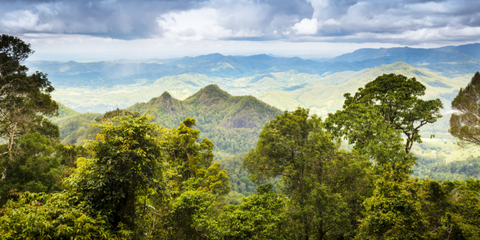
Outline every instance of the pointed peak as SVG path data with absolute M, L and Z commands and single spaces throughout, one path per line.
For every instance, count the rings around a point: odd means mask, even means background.
M 158 97 L 154 98 L 153 98 L 148 102 L 151 104 L 158 104 L 165 105 L 166 102 L 171 103 L 174 99 L 169 92 L 165 91 Z
M 230 97 L 231 97 L 231 95 L 225 91 L 224 91 L 214 84 L 205 87 L 201 89 L 193 95 L 186 99 L 185 101 L 194 102 L 198 101 L 202 104 L 206 106 L 209 106 L 223 102 Z
M 222 90 L 219 86 L 215 84 L 210 84 L 212 85 L 207 85 L 207 86 L 199 90 L 195 95 L 201 96 L 204 95 L 208 96 L 210 98 L 218 97 L 223 98 L 227 98 L 231 96 L 230 94 L 225 91 Z
M 164 91 L 160 97 L 163 99 L 168 98 L 172 98 L 171 94 L 167 91 Z

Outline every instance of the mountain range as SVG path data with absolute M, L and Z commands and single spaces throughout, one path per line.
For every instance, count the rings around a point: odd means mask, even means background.
M 95 62 L 74 62 L 30 61 L 25 64 L 33 71 L 41 71 L 48 74 L 49 79 L 56 88 L 53 98 L 79 112 L 103 112 L 119 108 L 125 108 L 139 102 L 145 102 L 167 90 L 176 99 L 185 99 L 201 88 L 210 84 L 215 84 L 234 95 L 252 95 L 283 110 L 291 110 L 299 105 L 312 108 L 313 112 L 322 115 L 335 110 L 340 106 L 342 93 L 355 91 L 360 85 L 372 80 L 379 75 L 392 72 L 401 73 L 409 77 L 415 77 L 441 90 L 442 97 L 449 100 L 459 88 L 465 86 L 473 74 L 480 69 L 480 44 L 465 45 L 429 49 L 413 48 L 362 49 L 330 59 L 314 60 L 309 59 L 278 57 L 270 55 L 238 56 L 225 56 L 218 53 L 207 55 L 174 59 L 152 59 L 141 61 L 124 60 Z M 324 92 L 333 97 L 325 98 Z M 449 105 L 449 101 L 445 101 L 445 106 Z M 398 62 L 410 65 L 403 65 Z
M 178 127 L 180 122 L 187 118 L 196 118 L 196 128 L 200 130 L 202 138 L 207 137 L 215 143 L 215 154 L 219 157 L 248 151 L 255 146 L 264 124 L 283 112 L 263 102 L 252 96 L 233 96 L 222 90 L 216 85 L 208 85 L 184 100 L 175 99 L 167 92 L 162 93 L 159 97 L 153 98 L 149 101 L 144 103 L 138 103 L 125 109 L 126 111 L 149 115 L 153 117 L 153 121 L 168 128 Z M 81 114 L 61 105 L 60 116 L 52 120 L 59 125 L 61 132 L 61 141 L 66 144 L 80 144 L 84 140 L 92 138 L 97 131 L 96 127 L 92 125 L 104 114 L 86 113 Z

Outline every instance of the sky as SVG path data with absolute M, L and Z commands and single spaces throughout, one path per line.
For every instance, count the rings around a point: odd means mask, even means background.
M 329 58 L 363 48 L 415 47 L 429 48 L 480 42 L 480 0 L 266 0 L 83 0 L 0 0 L 0 33 L 17 36 L 31 44 L 35 52 L 29 60 L 89 61 L 123 59 L 171 58 L 217 53 L 232 55 L 270 54 L 280 56 L 297 56 L 307 58 Z

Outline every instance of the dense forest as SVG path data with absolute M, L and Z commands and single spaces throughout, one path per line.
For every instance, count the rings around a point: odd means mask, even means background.
M 211 84 L 184 101 L 175 100 L 167 93 L 147 103 L 138 104 L 128 109 L 84 116 L 86 120 L 95 122 L 95 126 L 83 125 L 84 131 L 75 133 L 73 121 L 53 122 L 70 118 L 78 119 L 77 125 L 85 122 L 50 97 L 54 89 L 43 72 L 29 74 L 22 62 L 33 52 L 30 45 L 15 37 L 2 35 L 0 41 L 0 133 L 5 142 L 0 147 L 0 239 L 480 239 L 480 181 L 470 178 L 459 181 L 437 180 L 427 177 L 420 179 L 412 174 L 419 161 L 436 166 L 435 173 L 465 173 L 477 177 L 478 162 L 474 159 L 443 165 L 416 157 L 412 152 L 413 146 L 422 143 L 420 128 L 439 120 L 443 106 L 439 99 L 422 100 L 427 88 L 416 79 L 394 74 L 385 74 L 371 81 L 352 95 L 346 92 L 343 108 L 323 119 L 303 108 L 282 112 L 256 101 L 253 97 L 233 97 Z M 469 84 L 460 90 L 451 107 L 457 111 L 450 120 L 450 133 L 459 140 L 460 146 L 473 145 L 478 146 L 479 124 L 480 73 L 476 73 Z M 216 140 L 230 138 L 240 141 L 252 141 L 239 132 L 239 139 L 221 132 L 201 137 L 200 133 L 221 124 L 226 130 L 250 125 L 252 132 L 259 131 L 248 149 L 235 149 L 235 142 L 226 147 L 233 155 L 214 161 Z M 69 144 L 60 142 L 61 131 L 70 132 Z M 211 118 L 204 119 L 192 109 L 204 112 L 211 111 Z M 209 109 L 213 102 L 235 107 Z M 248 114 L 258 109 L 265 115 Z M 342 141 L 347 141 L 350 147 L 342 148 Z M 77 139 L 82 138 L 88 140 L 80 144 Z M 96 137 L 86 138 L 88 132 Z

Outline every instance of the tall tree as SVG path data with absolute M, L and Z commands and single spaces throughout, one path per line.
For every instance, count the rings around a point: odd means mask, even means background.
M 37 125 L 45 121 L 39 114 L 50 116 L 57 114 L 58 106 L 51 98 L 50 94 L 54 89 L 48 80 L 46 74 L 39 72 L 29 75 L 27 75 L 28 68 L 20 63 L 33 53 L 29 44 L 16 37 L 3 34 L 0 37 L 0 136 L 7 139 L 7 151 L 0 154 L 4 155 L 8 154 L 10 162 L 14 160 L 14 147 L 15 139 L 19 136 L 34 129 L 31 125 Z M 3 174 L 2 178 L 5 178 L 5 170 Z
M 410 179 L 411 167 L 416 162 L 416 158 L 411 152 L 412 147 L 415 142 L 422 142 L 419 132 L 421 127 L 428 123 L 432 123 L 441 117 L 440 111 L 442 104 L 439 99 L 431 100 L 424 100 L 419 98 L 425 94 L 426 87 L 414 78 L 409 79 L 403 75 L 385 74 L 368 83 L 352 96 L 348 92 L 344 95 L 346 99 L 343 108 L 334 114 L 329 114 L 327 121 L 327 127 L 338 137 L 343 136 L 360 152 L 368 155 L 375 163 L 376 176 L 375 189 L 372 196 L 365 201 L 366 215 L 361 221 L 357 237 L 359 239 L 425 239 L 428 228 L 421 210 L 420 196 L 416 179 Z
M 289 213 L 292 238 L 299 239 L 334 239 L 350 235 L 356 227 L 356 219 L 360 211 L 358 207 L 368 194 L 369 190 L 369 177 L 368 171 L 370 164 L 366 159 L 353 153 L 349 153 L 339 150 L 337 145 L 331 140 L 331 135 L 323 129 L 323 122 L 315 115 L 309 117 L 309 110 L 300 108 L 292 112 L 286 112 L 265 125 L 262 131 L 256 148 L 252 150 L 245 156 L 243 166 L 250 171 L 252 180 L 257 183 L 261 183 L 266 180 L 281 178 L 281 189 L 292 200 Z
M 184 190 L 183 182 L 196 177 L 198 171 L 202 169 L 204 171 L 208 169 L 212 163 L 214 157 L 213 153 L 214 144 L 207 138 L 200 140 L 200 131 L 193 128 L 196 124 L 196 120 L 192 118 L 187 118 L 180 123 L 178 128 L 168 129 L 163 129 L 161 139 L 161 143 L 166 161 L 170 164 L 172 172 L 171 178 L 179 191 Z
M 414 142 L 421 142 L 420 128 L 428 123 L 434 123 L 441 117 L 440 110 L 444 106 L 439 99 L 431 100 L 424 100 L 419 98 L 425 94 L 426 87 L 414 78 L 409 79 L 403 75 L 389 74 L 385 74 L 378 77 L 373 81 L 366 84 L 364 88 L 359 88 L 353 97 L 348 93 L 344 94 L 345 100 L 342 111 L 341 109 L 334 114 L 329 114 L 327 127 L 337 136 L 344 136 L 348 139 L 350 144 L 356 144 L 356 148 L 364 148 L 371 143 L 383 138 L 381 135 L 388 129 L 400 130 L 406 139 L 404 149 L 406 153 L 410 152 Z
M 113 228 L 122 226 L 136 234 L 136 222 L 141 214 L 137 209 L 140 203 L 144 203 L 150 196 L 155 195 L 159 198 L 163 197 L 164 190 L 161 157 L 161 148 L 158 138 L 160 133 L 158 125 L 150 122 L 149 118 L 145 116 L 134 118 L 130 116 L 117 117 L 98 125 L 100 131 L 96 141 L 89 142 L 92 153 L 92 159 L 78 158 L 78 167 L 67 181 L 69 188 L 79 194 L 79 198 L 85 200 L 96 210 L 109 215 L 110 222 Z M 145 205 L 140 209 L 145 209 Z
M 466 88 L 461 88 L 458 94 L 452 102 L 452 109 L 457 111 L 452 114 L 450 120 L 450 127 L 449 132 L 454 136 L 460 139 L 459 144 L 463 146 L 469 144 L 480 145 L 480 73 L 477 71 Z

